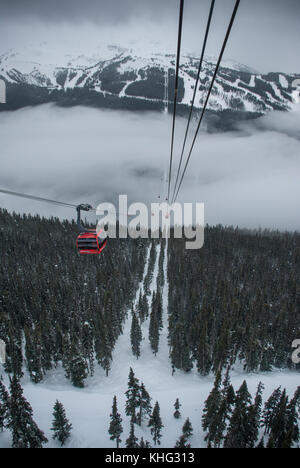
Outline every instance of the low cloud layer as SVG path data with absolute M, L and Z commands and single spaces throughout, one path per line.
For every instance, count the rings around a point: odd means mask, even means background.
M 165 197 L 167 188 L 165 181 L 168 166 L 170 146 L 171 120 L 169 116 L 158 114 L 144 114 L 98 110 L 79 107 L 68 109 L 48 105 L 0 114 L 1 167 L 0 188 L 22 192 L 73 203 L 88 202 L 96 205 L 103 201 L 116 202 L 119 194 L 128 194 L 130 202 L 137 201 L 149 203 L 158 201 L 158 196 Z M 275 113 L 241 126 L 234 132 L 222 134 L 200 134 L 179 198 L 183 202 L 205 202 L 206 222 L 254 228 L 265 227 L 283 230 L 300 230 L 300 188 L 299 184 L 300 162 L 299 108 L 290 113 Z M 0 206 L 8 209 L 70 218 L 74 214 L 70 210 L 44 205 L 40 203 L 11 197 L 0 194 Z M 186 121 L 179 120 L 176 133 L 174 173 L 176 168 Z

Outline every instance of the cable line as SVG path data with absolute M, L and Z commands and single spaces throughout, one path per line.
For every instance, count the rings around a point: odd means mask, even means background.
M 38 201 L 61 206 L 72 208 L 76 208 L 78 206 L 76 205 L 67 203 L 49 199 L 44 198 L 26 194 L 10 191 L 4 189 L 0 189 L 0 193 L 2 193 L 15 196 L 24 198 Z
M 183 20 L 184 4 L 184 0 L 180 0 L 180 5 L 179 24 L 178 33 L 177 56 L 176 70 L 175 85 L 174 99 L 173 120 L 172 130 L 171 147 L 170 162 L 169 171 L 168 192 L 167 201 L 169 201 L 172 170 L 173 154 L 174 145 L 175 125 L 176 118 L 177 102 L 178 93 L 179 75 L 180 58 L 181 50 L 182 30 Z
M 183 144 L 179 165 L 178 167 L 176 180 L 174 188 L 172 200 L 173 201 L 176 190 L 183 159 L 187 138 L 194 107 L 195 100 L 198 88 L 199 81 L 206 49 L 209 32 L 215 4 L 215 0 L 212 0 L 208 19 L 206 31 L 204 39 L 202 51 L 198 71 L 193 96 L 192 103 L 190 109 L 188 121 Z
M 77 209 L 79 205 L 72 204 L 59 201 L 55 200 L 47 199 L 45 198 L 22 193 L 11 191 L 4 189 L 0 189 L 0 193 L 6 194 L 23 198 L 37 201 L 55 205 L 58 206 L 63 206 L 68 208 Z M 88 211 L 97 211 L 95 208 L 91 207 Z M 118 213 L 118 214 L 127 216 L 127 213 L 119 212 Z M 113 211 L 109 210 L 104 210 L 110 213 L 114 213 Z
M 178 196 L 186 171 L 188 164 L 190 160 L 191 156 L 199 131 L 209 100 L 219 69 L 230 35 L 236 16 L 240 2 L 240 0 L 236 0 L 236 2 L 230 22 L 225 38 L 221 51 L 216 67 L 206 99 L 201 115 L 199 123 L 193 140 L 183 172 L 176 194 L 173 198 L 172 202 L 175 202 Z

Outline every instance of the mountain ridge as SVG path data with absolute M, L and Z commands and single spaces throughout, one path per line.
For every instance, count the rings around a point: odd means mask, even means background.
M 2 106 L 0 110 L 9 110 L 49 102 L 67 106 L 82 105 L 117 109 L 138 110 L 152 110 L 171 113 L 174 91 L 175 69 L 175 55 L 149 52 L 142 54 L 128 48 L 124 48 L 114 45 L 103 47 L 87 55 L 75 50 L 59 59 L 42 45 L 36 48 L 24 49 L 20 52 L 12 50 L 0 56 L 0 78 L 7 83 L 7 104 Z M 231 60 L 222 62 L 207 109 L 213 114 L 226 113 L 253 118 L 273 110 L 288 111 L 293 108 L 293 92 L 292 83 L 300 75 L 277 72 L 262 74 L 243 64 Z M 190 55 L 183 55 L 181 59 L 178 99 L 180 113 L 186 116 L 193 96 L 195 81 L 200 60 Z M 196 112 L 201 110 L 214 70 L 216 59 L 212 57 L 205 57 L 195 104 Z

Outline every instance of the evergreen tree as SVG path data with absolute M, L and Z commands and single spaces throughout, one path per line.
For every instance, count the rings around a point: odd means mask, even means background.
M 88 375 L 86 362 L 80 352 L 79 347 L 78 340 L 74 340 L 69 350 L 66 352 L 64 360 L 64 366 L 66 370 L 66 377 L 71 380 L 72 384 L 76 387 L 80 388 L 84 388 L 84 381 Z
M 130 427 L 130 434 L 127 440 L 126 441 L 126 448 L 139 448 L 138 439 L 135 435 L 134 430 L 134 424 L 135 423 L 131 422 Z
M 114 396 L 112 409 L 112 413 L 110 415 L 111 420 L 109 428 L 110 439 L 116 441 L 117 447 L 119 449 L 119 445 L 122 441 L 120 437 L 123 431 L 121 415 L 118 413 L 117 404 L 117 400 L 116 396 Z
M 288 432 L 291 436 L 291 445 L 294 443 L 299 442 L 299 426 L 300 404 L 300 387 L 298 387 L 292 399 L 288 405 L 287 410 L 287 430 Z
M 143 448 L 141 449 L 147 448 L 151 448 L 151 446 L 149 442 L 148 441 L 144 441 L 143 436 L 140 441 L 139 448 Z
M 9 412 L 9 408 L 10 400 L 8 392 L 3 382 L 1 376 L 0 381 L 0 431 L 3 432 L 3 431 L 6 427 L 8 419 Z
M 53 418 L 54 417 L 51 430 L 54 432 L 53 437 L 54 440 L 58 440 L 63 447 L 69 439 L 71 434 L 72 426 L 66 416 L 66 413 L 63 405 L 57 400 L 54 406 Z
M 48 442 L 48 441 L 44 434 L 33 420 L 33 412 L 31 406 L 24 397 L 22 388 L 16 376 L 14 376 L 11 381 L 10 388 L 9 415 L 7 427 L 9 428 L 12 434 L 12 448 L 42 448 L 44 444 Z
M 254 402 L 254 404 L 250 406 L 249 411 L 249 427 L 250 431 L 249 436 L 248 448 L 254 448 L 255 444 L 257 441 L 259 434 L 260 425 L 261 421 L 262 401 L 262 395 L 264 388 L 263 384 L 260 382 L 258 386 Z
M 156 355 L 158 351 L 159 345 L 159 340 L 161 324 L 160 306 L 158 302 L 157 295 L 153 292 L 150 318 L 149 331 L 149 339 L 152 350 L 156 357 Z
M 125 410 L 127 416 L 130 416 L 131 420 L 131 422 L 135 423 L 137 422 L 136 411 L 138 407 L 139 409 L 140 403 L 140 391 L 139 382 L 134 373 L 131 367 L 130 369 L 128 381 L 128 389 L 125 394 L 127 398 Z
M 172 334 L 172 343 L 170 355 L 171 361 L 175 368 L 184 370 L 185 372 L 189 372 L 193 366 L 189 346 L 187 334 L 185 330 L 185 326 L 183 323 L 179 323 L 175 326 L 175 330 Z
M 180 403 L 178 398 L 177 398 L 175 403 L 174 406 L 175 410 L 174 415 L 173 413 L 175 419 L 177 419 L 181 418 L 180 408 L 182 405 Z
M 140 387 L 139 396 L 139 410 L 137 416 L 137 422 L 141 427 L 141 424 L 144 418 L 147 417 L 149 418 L 151 416 L 152 410 L 151 402 L 151 398 L 145 387 L 144 383 L 142 383 Z
M 191 423 L 189 419 L 190 418 L 187 418 L 184 424 L 182 429 L 183 435 L 184 436 L 186 440 L 188 440 L 192 437 L 193 433 L 193 428 Z
M 235 406 L 230 422 L 227 434 L 225 440 L 224 444 L 224 448 L 250 448 L 253 442 L 252 439 L 252 429 L 251 425 L 252 421 L 249 415 L 251 404 L 251 396 L 248 390 L 247 385 L 245 380 L 237 392 L 236 397 L 236 402 Z
M 160 440 L 162 436 L 161 433 L 161 429 L 164 427 L 160 416 L 160 408 L 158 402 L 156 402 L 151 416 L 148 425 L 151 429 L 151 432 L 153 439 L 155 445 L 160 445 Z
M 221 371 L 218 371 L 215 381 L 214 386 L 205 403 L 202 420 L 202 425 L 205 432 L 207 432 L 205 439 L 210 446 L 213 444 L 217 447 L 219 446 L 223 437 L 223 433 L 226 427 L 225 420 L 226 422 L 228 404 L 226 400 L 222 394 L 220 387 L 221 387 L 221 378 L 222 376 Z
M 130 339 L 131 337 L 131 345 L 133 354 L 138 358 L 140 357 L 140 347 L 142 339 L 142 333 L 138 318 L 137 317 L 135 312 L 133 312 L 132 315 L 132 321 Z
M 226 371 L 223 383 L 222 395 L 226 402 L 226 419 L 230 419 L 232 413 L 232 409 L 234 405 L 235 401 L 235 392 L 230 380 L 230 367 L 228 367 Z
M 264 407 L 263 416 L 262 418 L 265 429 L 265 434 L 269 434 L 270 431 L 272 426 L 275 415 L 276 409 L 277 408 L 281 398 L 282 393 L 281 388 L 282 387 L 280 387 L 275 390 L 274 391 L 270 397 L 266 402 Z
M 274 416 L 272 419 L 271 431 L 270 431 L 272 442 L 275 448 L 291 448 L 291 437 L 290 429 L 288 426 L 288 413 L 287 409 L 288 405 L 288 398 L 286 394 L 286 390 L 284 389 L 281 395 L 280 401 L 275 409 Z
M 187 439 L 184 434 L 182 434 L 176 443 L 175 448 L 189 448 L 192 446 L 188 443 Z

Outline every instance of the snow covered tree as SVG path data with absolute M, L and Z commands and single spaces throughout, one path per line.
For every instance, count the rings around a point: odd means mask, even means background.
M 191 423 L 189 419 L 190 418 L 187 418 L 184 424 L 182 429 L 183 433 L 183 434 L 187 440 L 191 438 L 193 434 L 193 428 Z
M 181 322 L 176 325 L 174 330 L 172 334 L 172 342 L 170 354 L 171 361 L 175 368 L 184 370 L 185 372 L 189 372 L 193 367 L 188 341 L 187 334 L 185 330 L 185 325 Z
M 69 439 L 71 434 L 72 426 L 66 416 L 66 413 L 63 404 L 57 400 L 54 406 L 53 417 L 54 417 L 51 430 L 54 434 L 53 435 L 53 439 L 55 440 L 57 439 L 60 443 L 63 447 Z
M 133 355 L 137 357 L 138 359 L 140 356 L 140 347 L 142 339 L 142 334 L 141 327 L 139 321 L 135 312 L 133 310 L 132 317 L 132 321 L 130 337 L 131 339 L 131 344 Z
M 80 388 L 84 388 L 84 381 L 88 375 L 87 370 L 87 365 L 85 360 L 80 352 L 78 340 L 76 338 L 71 345 L 66 344 L 66 348 L 64 359 L 63 361 L 66 372 L 66 377 L 71 381 L 74 386 Z
M 137 422 L 136 413 L 137 408 L 139 408 L 140 404 L 140 393 L 139 380 L 136 378 L 132 368 L 130 368 L 129 376 L 128 381 L 128 389 L 125 394 L 127 398 L 125 410 L 127 416 L 130 416 L 131 420 L 131 422 L 135 423 Z
M 151 398 L 145 387 L 144 383 L 142 383 L 140 387 L 139 396 L 139 405 L 137 417 L 137 422 L 141 427 L 141 424 L 144 418 L 147 417 L 149 418 L 152 412 L 151 399 Z
M 139 448 L 151 448 L 151 447 L 150 443 L 146 440 L 145 442 L 143 438 L 144 437 L 142 437 L 139 444 Z
M 118 413 L 117 404 L 117 400 L 116 396 L 114 396 L 112 409 L 112 413 L 110 415 L 111 420 L 109 428 L 110 439 L 116 441 L 117 447 L 119 449 L 119 445 L 122 441 L 120 437 L 123 431 L 121 415 Z
M 173 415 L 175 419 L 177 419 L 181 418 L 180 408 L 182 405 L 180 403 L 178 398 L 177 398 L 175 403 L 174 405 L 175 411 Z
M 261 420 L 262 402 L 262 395 L 264 388 L 263 384 L 260 382 L 258 386 L 254 402 L 254 404 L 250 406 L 249 411 L 249 427 L 250 431 L 249 436 L 248 448 L 254 448 L 256 443 L 259 436 L 259 432 Z
M 159 340 L 161 324 L 161 311 L 159 301 L 155 292 L 153 292 L 150 318 L 149 331 L 149 339 L 152 351 L 156 357 L 159 347 Z
M 139 448 L 138 439 L 135 435 L 134 430 L 134 424 L 135 423 L 131 422 L 130 429 L 130 434 L 127 440 L 126 441 L 126 448 Z
M 33 412 L 30 405 L 23 395 L 23 391 L 18 379 L 14 376 L 11 381 L 10 388 L 9 413 L 8 422 L 7 426 L 10 430 L 12 434 L 12 448 L 42 448 L 44 444 L 48 442 L 48 441 L 44 434 L 33 420 Z
M 160 445 L 160 438 L 162 437 L 161 433 L 161 429 L 164 427 L 160 416 L 160 409 L 159 404 L 160 403 L 156 402 L 151 416 L 148 425 L 151 429 L 151 432 L 153 439 L 155 445 Z
M 220 444 L 223 437 L 223 433 L 226 427 L 227 403 L 224 397 L 220 388 L 221 386 L 221 371 L 219 371 L 216 376 L 214 386 L 205 403 L 202 420 L 202 425 L 205 432 L 207 432 L 205 439 L 211 447 L 213 443 L 215 447 L 219 447 Z
M 265 429 L 265 434 L 269 434 L 270 431 L 272 426 L 275 415 L 275 412 L 280 400 L 282 394 L 281 387 L 278 387 L 272 394 L 265 404 L 263 414 L 263 422 Z
M 182 434 L 176 443 L 175 448 L 189 448 L 192 446 L 188 443 L 187 439 L 184 434 Z
M 299 431 L 299 427 L 300 405 L 300 385 L 295 392 L 295 393 L 287 408 L 287 413 L 288 421 L 287 419 L 288 432 L 291 433 L 293 443 L 299 442 L 300 435 Z
M 291 448 L 292 440 L 292 434 L 288 425 L 288 414 L 287 410 L 288 404 L 288 397 L 285 388 L 281 395 L 280 401 L 275 409 L 275 413 L 273 418 L 271 427 L 270 436 L 274 448 Z
M 5 386 L 2 381 L 2 378 L 0 378 L 0 431 L 3 432 L 3 431 L 6 427 L 7 422 L 9 413 L 9 395 L 7 390 Z
M 230 422 L 227 434 L 225 440 L 224 444 L 224 448 L 250 448 L 253 442 L 252 437 L 252 420 L 249 416 L 250 409 L 251 407 L 252 399 L 247 386 L 246 382 L 245 380 L 236 394 L 236 402 L 235 406 Z

